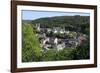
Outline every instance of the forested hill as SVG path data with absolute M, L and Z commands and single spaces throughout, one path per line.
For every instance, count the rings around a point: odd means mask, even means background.
M 22 20 L 22 22 L 27 24 L 31 24 L 32 20 Z
M 50 17 L 40 18 L 32 21 L 33 26 L 34 25 L 39 23 L 41 27 L 51 28 L 54 27 L 65 27 L 66 30 L 73 31 L 78 31 L 84 33 L 89 34 L 88 31 L 89 33 L 89 28 L 90 20 L 89 22 L 90 18 L 89 16 L 81 16 L 75 15 L 77 16 L 60 16 Z

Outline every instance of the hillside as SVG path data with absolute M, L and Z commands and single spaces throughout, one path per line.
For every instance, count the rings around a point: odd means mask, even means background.
M 65 27 L 66 30 L 73 31 L 78 31 L 84 33 L 88 34 L 87 33 L 89 29 L 89 23 L 90 25 L 89 21 L 89 19 L 90 21 L 89 16 L 56 16 L 54 17 L 50 17 L 40 18 L 32 21 L 32 24 L 35 25 L 39 23 L 40 25 L 40 27 L 46 27 L 50 28 L 55 27 Z

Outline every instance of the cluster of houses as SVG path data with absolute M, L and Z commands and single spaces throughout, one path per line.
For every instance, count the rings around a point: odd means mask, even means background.
M 77 32 L 65 30 L 65 28 L 58 27 L 48 28 L 44 28 L 42 27 L 41 29 L 40 24 L 35 24 L 37 25 L 33 26 L 34 27 L 37 32 L 38 30 L 38 33 L 36 33 L 37 38 L 38 37 L 40 44 L 41 50 L 44 51 L 52 49 L 56 49 L 57 51 L 69 48 L 73 48 L 77 47 L 77 45 L 81 44 L 83 40 L 86 40 L 86 35 L 84 35 L 79 33 L 75 33 Z M 58 34 L 63 35 L 63 37 L 62 37 L 53 36 L 57 34 Z M 52 33 L 54 35 L 51 35 L 51 31 Z

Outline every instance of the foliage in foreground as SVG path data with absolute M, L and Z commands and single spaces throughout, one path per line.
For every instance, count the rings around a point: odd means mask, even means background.
M 23 24 L 22 27 L 22 61 L 25 62 L 36 60 L 38 59 L 36 58 L 40 56 L 40 49 L 39 42 L 35 35 L 35 33 L 34 33 L 32 28 L 30 24 Z

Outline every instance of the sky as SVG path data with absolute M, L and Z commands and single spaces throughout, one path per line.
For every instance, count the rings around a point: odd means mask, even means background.
M 77 15 L 84 16 L 89 16 L 91 14 L 87 13 L 82 13 L 76 12 L 78 13 L 73 12 L 75 13 L 69 12 L 60 12 L 46 11 L 36 11 L 26 10 L 22 10 L 22 20 L 34 20 L 39 18 L 48 17 L 61 16 L 73 16 Z

